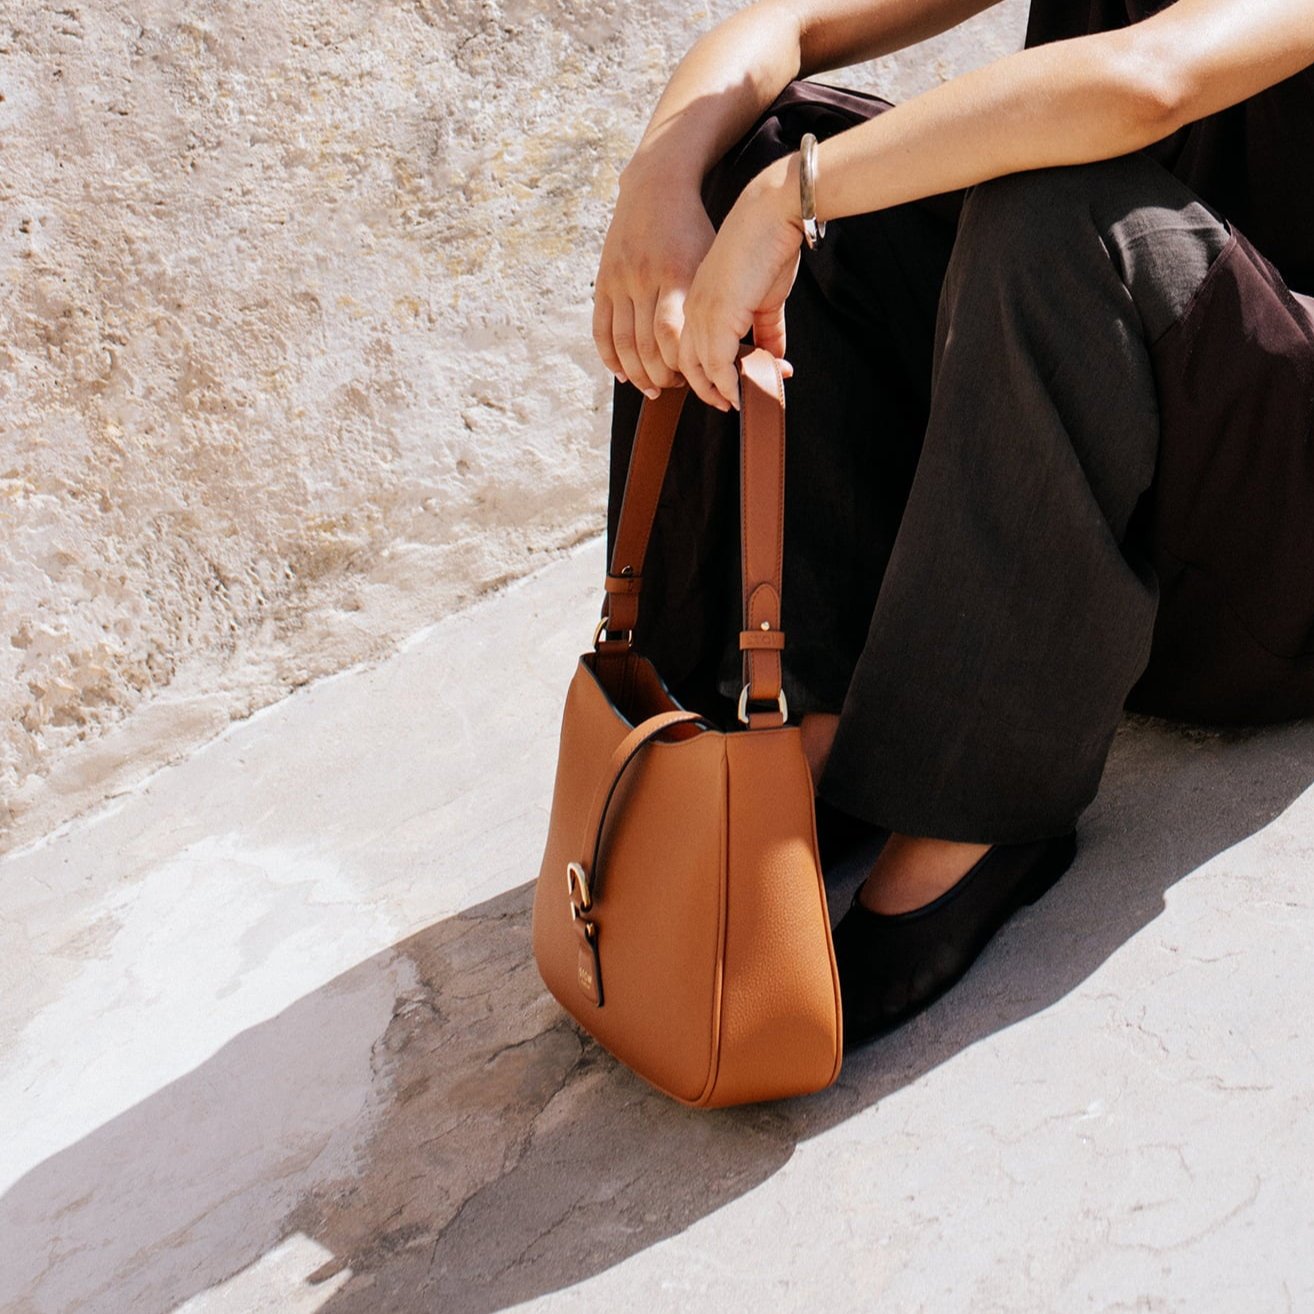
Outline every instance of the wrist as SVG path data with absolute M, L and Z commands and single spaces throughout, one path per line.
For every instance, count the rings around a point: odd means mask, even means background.
M 624 195 L 655 190 L 667 198 L 687 194 L 696 198 L 701 195 L 702 171 L 695 166 L 691 167 L 687 159 L 674 157 L 669 153 L 652 148 L 646 149 L 641 145 L 621 171 L 618 180 L 619 192 Z
M 771 213 L 778 223 L 792 227 L 801 241 L 804 232 L 800 200 L 800 154 L 796 151 L 777 160 L 756 175 L 745 190 L 751 197 L 754 204 Z

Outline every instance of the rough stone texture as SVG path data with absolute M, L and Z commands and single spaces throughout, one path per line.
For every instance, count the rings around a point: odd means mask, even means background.
M 454 0 L 210 2 L 19 0 L 0 9 L 0 829 L 12 843 L 42 832 L 294 686 L 391 649 L 399 638 L 601 527 L 608 385 L 588 337 L 590 283 L 618 173 L 674 60 L 729 4 L 632 5 L 610 0 Z M 1017 44 L 1023 0 L 1011 0 L 981 21 L 901 60 L 832 76 L 899 97 Z
M 18 1314 L 468 1314 L 507 1309 L 968 1314 L 1098 1310 L 1201 1314 L 1314 1309 L 1314 1033 L 1310 1032 L 1314 722 L 1220 735 L 1137 719 L 1120 729 L 1100 796 L 1083 819 L 1078 862 L 1052 891 L 1006 926 L 962 983 L 911 1025 L 846 1060 L 838 1085 L 814 1097 L 717 1112 L 690 1111 L 653 1092 L 579 1033 L 540 986 L 528 948 L 530 891 L 544 843 L 562 697 L 598 602 L 604 561 L 596 540 L 497 596 L 442 621 L 392 659 L 302 688 L 98 812 L 0 861 L 0 1113 L 21 1134 L 0 1136 L 0 1308 Z M 857 864 L 835 874 L 832 909 L 843 909 Z

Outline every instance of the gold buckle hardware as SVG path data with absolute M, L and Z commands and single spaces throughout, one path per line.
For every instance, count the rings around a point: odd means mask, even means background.
M 600 637 L 606 627 L 609 618 L 604 616 L 598 622 L 593 635 L 593 645 L 596 650 Z M 628 646 L 632 646 L 632 630 L 615 631 L 613 632 L 624 636 L 624 641 Z
M 738 702 L 738 718 L 741 723 L 749 724 L 749 717 L 747 705 L 748 699 L 749 686 L 746 682 L 741 691 Z M 788 721 L 788 707 L 785 693 L 782 687 L 777 696 L 777 706 L 784 720 Z
M 567 882 L 572 918 L 576 920 L 592 909 L 593 903 L 589 879 L 581 864 L 575 860 L 567 863 Z M 577 889 L 579 894 L 578 902 L 576 898 Z

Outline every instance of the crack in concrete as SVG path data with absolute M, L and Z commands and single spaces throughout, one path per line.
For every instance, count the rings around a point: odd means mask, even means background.
M 1174 1242 L 1159 1244 L 1144 1242 L 1123 1242 L 1110 1237 L 1108 1244 L 1118 1250 L 1135 1250 L 1157 1255 L 1184 1250 L 1202 1241 L 1223 1227 L 1250 1207 L 1258 1197 L 1262 1184 L 1262 1179 L 1256 1176 L 1244 1198 L 1228 1208 L 1225 1212 L 1196 1231 Z
M 468 1211 L 502 1184 L 507 1177 L 514 1173 L 533 1144 L 536 1124 L 553 1101 L 566 1090 L 586 1061 L 584 1047 L 581 1043 L 579 1056 L 562 1074 L 556 1085 L 542 1101 L 538 1110 L 533 1114 L 525 1131 L 509 1145 L 501 1169 L 496 1177 L 482 1185 L 463 1200 L 454 1215 L 434 1234 L 429 1263 L 430 1271 L 437 1264 L 439 1251 L 447 1236 L 459 1226 Z M 555 1033 L 574 1032 L 573 1024 L 563 1021 L 532 1037 L 505 1045 L 485 1061 L 486 1068 L 504 1055 Z M 569 1216 L 571 1205 L 551 1222 L 543 1231 L 542 1235 L 547 1235 L 558 1228 Z M 514 1268 L 540 1238 L 536 1237 L 521 1250 L 519 1258 L 510 1266 Z

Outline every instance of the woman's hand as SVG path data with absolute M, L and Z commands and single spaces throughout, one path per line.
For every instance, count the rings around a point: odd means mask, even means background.
M 715 235 L 696 187 L 681 184 L 655 171 L 644 177 L 623 177 L 620 195 L 603 247 L 594 293 L 593 338 L 604 364 L 623 381 L 627 380 L 649 396 L 678 383 L 678 349 L 684 325 L 686 295 Z
M 723 411 L 739 406 L 736 360 L 742 338 L 752 329 L 754 344 L 783 360 L 786 344 L 784 305 L 796 276 L 802 232 L 796 154 L 763 169 L 740 194 L 697 271 L 684 304 L 684 325 L 679 340 L 677 368 L 701 400 Z

